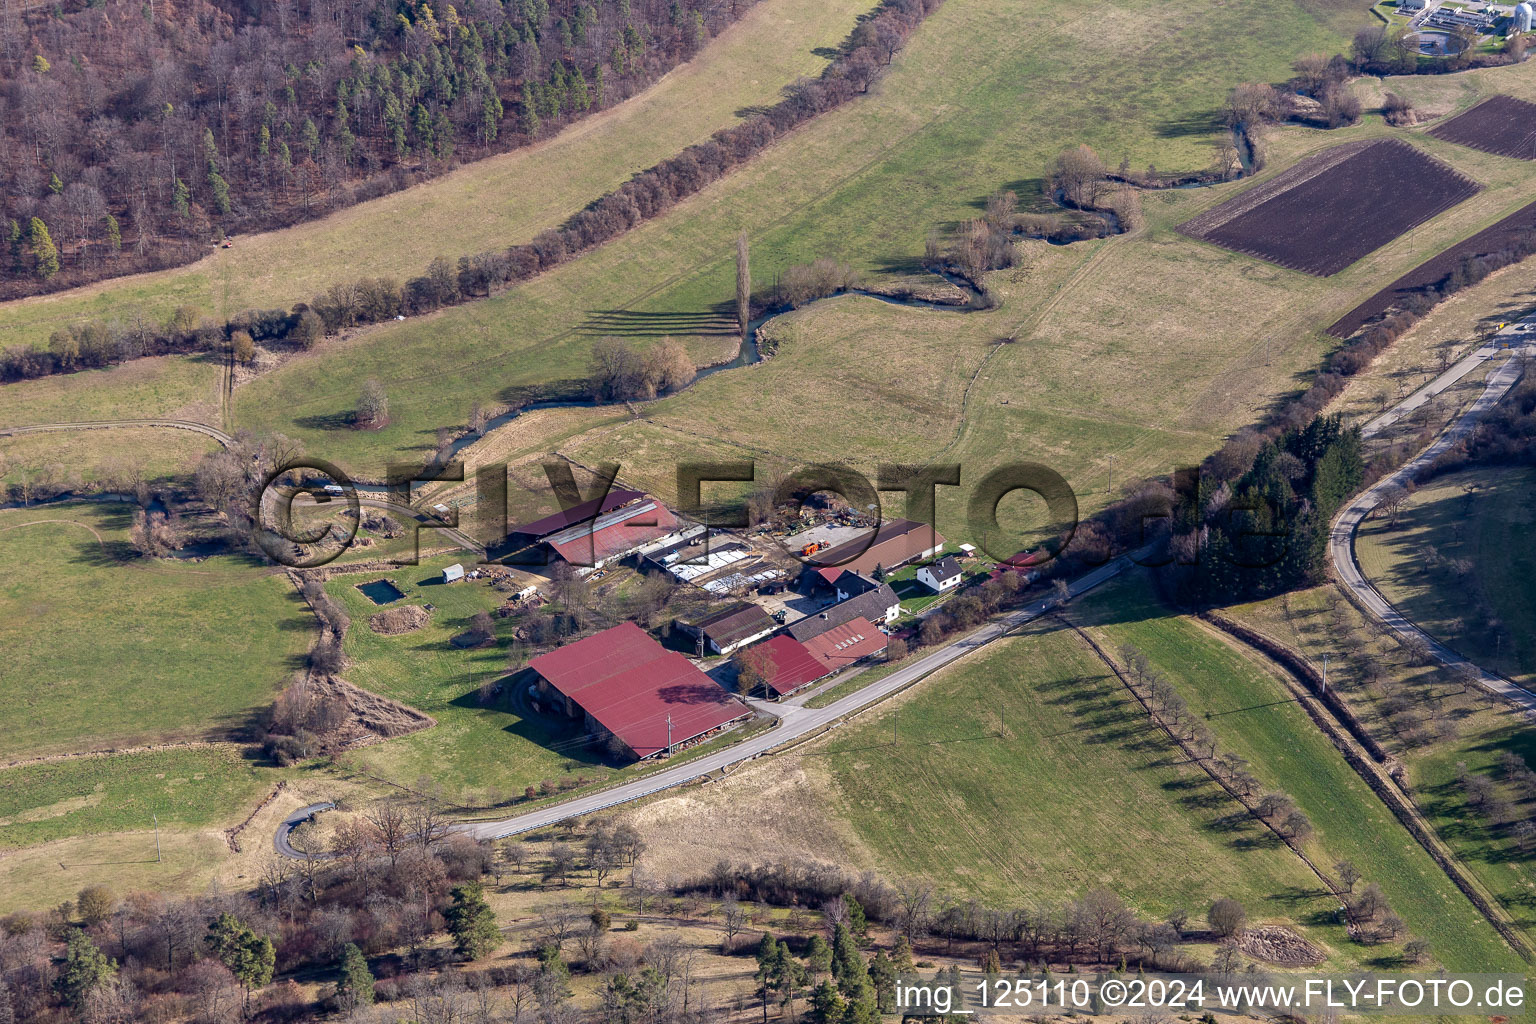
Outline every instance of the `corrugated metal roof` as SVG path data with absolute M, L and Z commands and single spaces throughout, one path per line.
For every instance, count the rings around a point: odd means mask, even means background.
M 718 646 L 723 647 L 776 628 L 776 624 L 770 615 L 761 607 L 755 604 L 743 602 L 722 609 L 692 624 L 695 628 L 699 629 Z
M 679 522 L 666 507 L 653 501 L 624 508 L 599 518 L 591 523 L 579 525 L 551 536 L 546 541 L 561 558 L 573 565 L 593 565 L 632 550 L 676 530 Z
M 590 520 L 601 513 L 610 511 L 645 497 L 643 492 L 622 489 L 611 491 L 601 499 L 592 499 L 575 505 L 570 508 L 528 523 L 514 527 L 510 532 L 542 538 L 576 524 Z
M 888 584 L 880 584 L 877 589 L 852 597 L 790 624 L 786 631 L 797 640 L 803 643 L 818 635 L 859 617 L 885 620 L 888 610 L 899 605 L 899 599 Z
M 672 718 L 671 743 L 682 743 L 747 714 L 749 710 L 683 656 L 667 650 L 633 623 L 626 623 L 531 659 L 528 665 L 560 692 L 565 694 L 642 758 L 664 750 L 668 740 L 667 716 Z
M 886 521 L 879 527 L 872 541 L 867 534 L 815 554 L 808 559 L 810 565 L 835 566 L 867 575 L 880 566 L 889 571 L 916 558 L 931 548 L 944 545 L 945 541 L 931 525 L 904 519 Z
M 748 649 L 745 654 L 755 659 L 755 666 L 775 693 L 782 696 L 831 673 L 831 668 L 812 656 L 805 646 L 787 635 L 780 634 Z
M 846 667 L 864 658 L 882 652 L 888 644 L 888 637 L 866 618 L 856 618 L 805 641 L 803 645 L 809 654 L 832 671 Z

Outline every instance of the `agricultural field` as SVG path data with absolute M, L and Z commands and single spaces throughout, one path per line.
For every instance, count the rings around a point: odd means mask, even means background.
M 1536 159 L 1536 130 L 1531 127 L 1536 118 L 1536 104 L 1505 95 L 1494 95 L 1469 110 L 1434 127 L 1430 132 L 1436 138 L 1499 155 L 1529 160 Z
M 729 125 L 743 111 L 774 101 L 781 86 L 818 72 L 828 59 L 817 51 L 840 43 L 872 0 L 763 0 L 714 40 L 697 56 L 630 100 L 585 118 L 546 142 L 461 166 L 450 174 L 291 228 L 243 237 L 189 266 L 108 281 L 62 293 L 0 304 L 0 346 L 44 343 L 53 329 L 83 320 L 124 321 L 138 314 L 160 324 L 179 306 L 192 305 L 205 316 L 223 319 L 247 309 L 291 306 L 340 281 L 381 274 L 404 278 L 422 273 L 433 257 L 466 255 L 525 241 L 561 222 L 638 171 Z
M 1343 929 L 1320 922 L 1331 908 L 1310 871 L 1197 769 L 1170 755 L 1174 748 L 1132 705 L 1132 698 L 1083 642 L 1059 627 L 1041 624 L 951 667 L 827 737 L 731 782 L 729 793 L 663 801 L 634 812 L 658 843 L 669 833 L 680 846 L 690 847 L 699 806 L 742 805 L 763 822 L 731 845 L 763 850 L 758 859 L 772 861 L 773 851 L 829 861 L 851 852 L 890 878 L 931 878 L 956 895 L 1006 907 L 1022 898 L 1056 900 L 1108 886 L 1144 914 L 1158 918 L 1181 905 L 1198 917 L 1214 898 L 1228 895 L 1245 903 L 1253 920 L 1294 922 L 1325 948 L 1343 949 Z M 824 809 L 832 825 L 802 847 L 785 846 L 808 805 Z
M 1340 338 L 1348 337 L 1375 316 L 1394 306 L 1410 293 L 1441 282 L 1464 260 L 1500 251 L 1511 243 L 1529 236 L 1536 227 L 1536 202 L 1517 210 L 1472 236 L 1438 253 L 1431 259 L 1415 267 L 1352 309 L 1328 328 L 1329 335 Z
M 255 805 L 262 790 L 275 782 L 272 770 L 259 767 L 234 744 L 212 744 L 77 758 L 0 768 L 0 851 L 29 846 L 73 836 L 151 830 L 155 818 L 167 830 L 186 831 L 243 817 L 242 809 Z M 153 857 L 153 842 L 150 838 L 147 852 Z
M 1377 882 L 1414 935 L 1428 939 L 1436 959 L 1451 969 L 1480 969 L 1496 963 L 1518 970 L 1519 959 L 1343 758 L 1276 677 L 1279 668 L 1257 653 L 1237 647 L 1218 632 L 1163 608 L 1143 581 L 1128 578 L 1093 596 L 1069 612 L 1069 617 L 1083 621 L 1112 657 L 1122 644 L 1134 645 L 1174 684 L 1194 712 L 1212 727 L 1223 749 L 1245 758 L 1266 789 L 1288 793 L 1317 829 L 1306 845 L 1315 862 L 1328 871 L 1338 860 L 1351 860 L 1367 882 Z M 1362 958 L 1390 965 L 1397 954 L 1390 945 L 1360 950 Z
M 1470 197 L 1479 189 L 1477 183 L 1400 139 L 1387 139 L 1336 148 L 1293 166 L 1264 184 L 1178 227 L 1181 233 L 1316 276 L 1331 276 L 1396 237 Z
M 1136 110 L 1172 102 L 1174 120 L 1219 101 L 1239 68 L 1287 67 L 1296 47 L 1333 45 L 1333 38 L 1297 9 L 1279 2 L 1259 33 L 1226 31 L 1222 11 L 1208 18 L 1140 2 L 1113 43 L 1116 57 L 1104 52 L 1103 24 L 1085 11 L 1062 21 L 1058 12 L 989 3 L 941 7 L 905 49 L 875 92 L 798 130 L 730 178 L 598 251 L 488 302 L 447 311 L 420 323 L 389 325 L 362 333 L 359 344 L 327 347 L 242 389 L 236 400 L 241 421 L 257 428 L 297 430 L 313 450 L 328 450 L 359 470 L 369 470 L 391 451 L 416 451 L 439 425 L 460 423 L 471 401 L 513 401 L 532 388 L 559 388 L 584 375 L 591 342 L 612 327 L 615 309 L 643 325 L 651 316 L 710 317 L 731 294 L 731 244 L 743 228 L 752 236 L 754 279 L 764 286 L 784 267 L 822 255 L 845 259 L 866 273 L 909 277 L 928 230 L 968 215 L 987 193 L 1010 186 L 1032 201 L 1039 169 L 1079 133 L 1106 153 L 1165 166 L 1202 166 L 1210 160 L 1208 137 L 1156 132 Z M 1052 291 L 1092 253 L 1075 249 L 1039 256 L 1039 274 L 1022 283 L 1026 301 L 958 328 L 962 314 L 935 313 L 923 319 L 923 332 L 976 337 L 978 360 L 986 344 L 1050 301 Z M 1128 88 L 1127 56 L 1153 44 L 1142 15 L 1169 32 L 1224 38 L 1222 59 L 1167 70 L 1131 88 L 1142 98 L 1116 117 L 1102 117 L 1103 95 Z M 391 426 L 370 434 L 326 428 L 354 404 L 357 377 L 378 376 L 391 390 Z M 1067 105 L 1048 120 L 1019 119 L 1012 113 L 1049 92 Z M 964 40 L 982 32 L 1002 49 L 994 61 L 964 61 Z M 1033 44 L 1044 28 L 1063 37 L 1063 46 L 1044 50 Z M 958 137 L 968 139 L 966 160 L 946 158 Z M 889 334 L 882 351 L 899 353 L 905 332 Z M 339 378 L 331 369 L 344 361 L 353 374 Z M 810 165 L 833 172 L 808 176 L 799 172 Z
M 238 556 L 219 556 L 198 561 L 140 560 L 131 555 L 127 539 L 133 505 L 75 501 L 0 512 L 0 647 L 6 651 L 6 669 L 0 679 L 8 726 L 0 735 L 0 760 L 228 734 L 269 704 L 314 638 L 313 618 L 283 574 Z
M 1527 687 L 1536 686 L 1536 597 L 1531 587 L 1536 561 L 1526 542 L 1536 515 L 1530 501 L 1536 470 L 1512 467 L 1466 471 L 1432 479 L 1412 495 L 1394 527 L 1389 516 L 1380 513 L 1361 526 L 1356 551 L 1365 576 L 1409 619 L 1468 658 Z

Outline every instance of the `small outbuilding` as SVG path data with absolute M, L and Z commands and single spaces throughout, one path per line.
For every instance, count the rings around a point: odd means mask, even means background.
M 947 556 L 922 567 L 916 573 L 917 579 L 935 593 L 947 591 L 959 585 L 962 577 L 962 570 L 959 561 L 951 556 Z
M 464 567 L 460 563 L 455 563 L 444 568 L 443 573 L 443 584 L 452 583 L 464 579 L 465 575 Z

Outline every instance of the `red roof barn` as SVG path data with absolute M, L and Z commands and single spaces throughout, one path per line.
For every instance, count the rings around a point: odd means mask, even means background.
M 548 536 L 544 541 L 564 560 L 573 566 L 597 567 L 625 555 L 646 544 L 664 537 L 678 529 L 679 522 L 666 507 L 653 499 L 633 503 Z
M 647 758 L 687 742 L 752 713 L 681 654 L 666 650 L 634 623 L 626 623 L 531 659 L 529 665 L 540 676 L 543 691 L 554 690 L 564 698 L 568 715 L 584 711 L 591 729 L 614 737 L 637 758 Z
M 810 654 L 805 645 L 784 633 L 749 648 L 738 657 L 748 658 L 752 666 L 764 679 L 772 697 L 783 697 L 829 674 L 833 670 Z
M 836 671 L 854 664 L 862 659 L 884 652 L 888 643 L 888 637 L 866 618 L 859 617 L 834 627 L 806 640 L 802 643 L 811 656 L 827 667 L 829 671 Z

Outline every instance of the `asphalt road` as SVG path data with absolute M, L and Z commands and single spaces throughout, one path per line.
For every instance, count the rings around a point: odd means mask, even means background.
M 1483 394 L 1436 441 L 1404 466 L 1355 498 L 1339 513 L 1332 526 L 1329 545 L 1331 557 L 1341 584 L 1349 589 L 1359 603 L 1400 637 L 1423 643 L 1441 664 L 1473 672 L 1478 683 L 1522 708 L 1527 715 L 1536 717 L 1536 695 L 1493 673 L 1487 671 L 1435 640 L 1404 616 L 1365 577 L 1355 556 L 1354 541 L 1359 525 L 1379 505 L 1387 489 L 1414 480 L 1433 460 L 1464 438 L 1484 415 L 1505 396 L 1521 375 L 1518 351 L 1490 374 Z M 1372 421 L 1365 429 L 1368 434 L 1375 434 L 1450 385 L 1497 351 L 1487 346 L 1467 358 L 1400 405 Z M 1531 347 L 1528 341 L 1523 348 L 1529 353 Z
M 320 802 L 303 807 L 289 815 L 279 826 L 274 836 L 274 848 L 279 854 L 294 859 L 305 859 L 307 855 L 291 846 L 289 836 L 293 829 L 317 812 L 328 810 L 335 806 L 333 802 Z M 332 854 L 317 854 L 321 859 L 329 858 Z
M 836 723 L 844 716 L 893 693 L 1052 609 L 1053 598 L 1041 598 L 964 636 L 955 639 L 824 708 L 779 707 L 780 721 L 773 729 L 709 755 L 682 764 L 649 777 L 502 820 L 467 825 L 463 829 L 478 839 L 495 839 L 522 833 L 642 798 L 664 790 L 692 782 L 721 769 L 755 758 Z M 1087 573 L 1070 584 L 1070 593 L 1075 597 L 1111 579 L 1133 563 L 1128 555 Z

